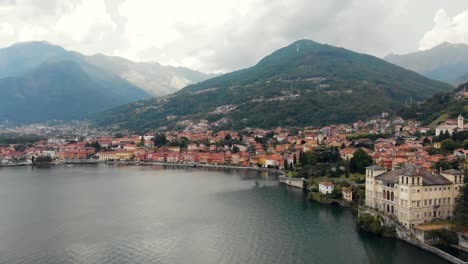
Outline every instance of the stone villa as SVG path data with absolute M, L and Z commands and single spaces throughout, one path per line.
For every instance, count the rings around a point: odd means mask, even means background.
M 401 169 L 386 172 L 384 168 L 375 165 L 366 168 L 366 206 L 376 209 L 388 215 L 394 216 L 398 222 L 408 228 L 411 228 L 436 219 L 448 219 L 452 217 L 455 203 L 459 193 L 459 189 L 463 186 L 463 173 L 456 170 L 449 170 L 436 173 L 425 169 L 419 166 L 410 164 Z

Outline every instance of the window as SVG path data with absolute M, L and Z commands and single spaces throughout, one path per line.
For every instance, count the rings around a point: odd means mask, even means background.
M 420 193 L 420 190 L 418 188 L 417 193 Z

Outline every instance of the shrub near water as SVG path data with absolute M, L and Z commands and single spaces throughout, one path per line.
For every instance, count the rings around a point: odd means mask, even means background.
M 386 237 L 394 237 L 396 236 L 395 227 L 393 226 L 388 227 L 384 226 L 381 224 L 382 220 L 381 217 L 375 217 L 370 214 L 365 213 L 359 216 L 358 221 L 360 228 L 368 232 L 369 232 Z

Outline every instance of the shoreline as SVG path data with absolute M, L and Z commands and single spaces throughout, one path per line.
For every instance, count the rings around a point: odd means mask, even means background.
M 87 161 L 66 161 L 51 163 L 50 167 L 65 165 L 97 165 L 102 164 L 110 166 L 154 166 L 192 168 L 208 168 L 221 169 L 244 170 L 275 173 L 278 174 L 278 183 L 289 186 L 291 185 L 285 183 L 280 180 L 281 177 L 286 177 L 283 171 L 278 169 L 242 166 L 224 165 L 200 164 L 177 163 L 157 162 L 127 161 L 114 161 L 116 162 L 85 160 Z M 397 236 L 395 239 L 402 241 L 431 253 L 451 263 L 460 264 L 468 264 L 440 249 L 431 246 L 414 240 L 401 238 Z M 33 166 L 33 163 L 20 163 L 16 164 L 0 164 L 0 168 L 5 167 L 5 168 L 20 167 Z M 329 206 L 333 203 L 324 203 L 309 200 L 309 202 L 315 202 Z M 348 207 L 339 203 L 340 207 Z
M 114 161 L 86 160 L 81 161 L 65 161 L 53 162 L 47 165 L 51 167 L 63 165 L 97 165 L 102 164 L 112 166 L 120 166 L 118 165 L 127 166 L 167 166 L 174 167 L 197 168 L 219 168 L 226 169 L 249 170 L 276 173 L 280 175 L 284 175 L 283 171 L 279 169 L 258 167 L 227 165 L 198 164 L 180 163 L 157 162 L 135 161 Z M 0 168 L 4 167 L 6 168 L 19 167 L 36 166 L 39 164 L 25 163 L 15 163 L 13 164 L 0 164 Z

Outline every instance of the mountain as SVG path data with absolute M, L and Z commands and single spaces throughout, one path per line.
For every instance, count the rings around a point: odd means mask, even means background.
M 61 47 L 50 44 L 46 42 L 25 42 L 21 43 L 17 43 L 9 47 L 3 48 L 0 49 L 0 78 L 3 78 L 13 76 L 17 76 L 35 68 L 44 63 L 51 60 L 56 60 L 71 59 L 72 55 Z
M 6 121 L 16 124 L 47 121 L 52 119 L 69 120 L 90 117 L 105 109 L 136 100 L 151 97 L 147 92 L 110 72 L 87 63 L 82 55 L 45 42 L 28 42 L 15 44 L 9 47 L 0 49 L 0 122 Z
M 82 119 L 109 108 L 143 98 L 150 97 L 144 91 L 130 84 L 104 76 L 97 78 L 87 73 L 78 62 L 70 60 L 58 61 L 60 62 L 45 63 L 19 76 L 0 79 L 0 120 L 6 120 L 16 123 L 22 123 L 41 122 L 51 120 L 67 120 Z
M 107 70 L 117 75 L 135 85 L 140 87 L 153 96 L 161 96 L 170 94 L 175 92 L 190 84 L 197 83 L 217 75 L 207 74 L 192 70 L 187 68 L 181 67 L 164 66 L 155 62 L 135 62 L 119 57 L 112 57 L 99 54 L 92 56 L 86 57 L 85 60 L 88 63 Z
M 173 93 L 190 84 L 196 83 L 217 76 L 214 74 L 207 74 L 187 68 L 181 67 L 164 66 L 155 62 L 135 62 L 119 57 L 107 56 L 100 54 L 90 56 L 86 56 L 76 52 L 66 50 L 61 47 L 45 42 L 24 42 L 22 43 L 17 43 L 9 47 L 0 49 L 0 78 L 12 76 L 17 76 L 42 64 L 48 62 L 67 60 L 74 60 L 81 64 L 92 65 L 119 77 L 144 90 L 153 96 L 161 96 Z
M 457 85 L 468 80 L 468 79 L 463 80 L 462 75 L 468 75 L 468 45 L 462 44 L 453 44 L 446 42 L 430 49 L 403 55 L 391 54 L 383 58 L 389 62 L 414 71 L 432 79 L 453 83 Z
M 0 122 L 8 121 L 14 123 L 19 123 L 45 121 L 51 119 L 61 119 L 66 121 L 72 119 L 90 117 L 104 109 L 138 100 L 167 94 L 175 92 L 183 86 L 206 79 L 212 76 L 185 68 L 179 67 L 163 66 L 157 63 L 137 63 L 122 58 L 100 55 L 86 56 L 46 42 L 24 42 L 0 49 L 0 104 Z M 61 102 L 66 102 L 71 100 L 78 105 L 69 108 L 65 111 L 60 107 L 64 106 Z M 95 95 L 99 100 L 95 101 L 89 97 Z M 65 72 L 59 65 L 64 67 L 70 72 Z M 75 82 L 66 82 L 67 78 Z M 86 108 L 79 109 L 79 104 Z M 37 97 L 29 95 L 42 95 Z M 45 101 L 41 103 L 38 98 Z
M 444 92 L 438 93 L 428 98 L 422 103 L 413 105 L 409 107 L 403 107 L 399 113 L 403 118 L 414 119 L 422 122 L 423 125 L 434 127 L 447 119 L 456 119 L 460 114 L 463 116 L 468 116 L 468 98 L 466 94 L 468 90 L 468 82 L 458 86 L 455 90 L 448 92 Z
M 441 91 L 447 91 L 454 88 L 450 85 L 428 79 L 413 72 L 399 67 L 372 56 L 353 52 L 349 50 L 307 40 L 300 40 L 271 54 L 252 67 L 219 76 L 185 88 L 173 95 L 149 100 L 143 100 L 104 112 L 95 120 L 96 125 L 111 127 L 115 129 L 126 129 L 143 131 L 164 127 L 178 128 L 191 121 L 205 119 L 218 125 L 218 129 L 225 128 L 262 127 L 320 125 L 340 122 L 345 123 L 379 114 L 382 111 L 390 111 L 399 109 L 407 99 L 421 100 Z

